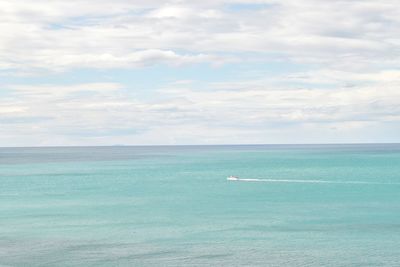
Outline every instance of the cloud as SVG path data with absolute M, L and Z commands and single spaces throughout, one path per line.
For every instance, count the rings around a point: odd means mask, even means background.
M 79 67 L 110 68 L 125 68 L 166 63 L 176 65 L 191 63 L 208 62 L 219 65 L 227 61 L 234 55 L 246 61 L 246 52 L 267 53 L 276 53 L 288 61 L 316 64 L 327 64 L 337 69 L 357 69 L 391 67 L 399 60 L 397 51 L 400 20 L 396 13 L 398 3 L 394 1 L 377 2 L 373 1 L 345 1 L 337 0 L 326 2 L 316 0 L 288 1 L 124 1 L 96 1 L 96 5 L 87 0 L 63 1 L 40 0 L 29 6 L 21 0 L 0 2 L 1 14 L 0 68 L 7 69 L 43 68 L 53 70 L 67 69 Z M 227 8 L 231 5 L 237 5 L 234 10 Z M 255 8 L 244 8 L 252 4 Z
M 400 111 L 398 107 L 400 79 L 398 47 L 400 43 L 400 20 L 397 1 L 334 0 L 330 1 L 310 0 L 293 1 L 285 0 L 204 0 L 200 1 L 122 0 L 109 1 L 73 0 L 39 0 L 29 4 L 21 0 L 8 1 L 0 0 L 0 76 L 4 82 L 0 86 L 0 144 L 53 144 L 174 143 L 275 142 L 289 142 L 294 139 L 300 142 L 370 140 L 377 136 L 387 137 L 389 132 L 397 131 Z M 157 70 L 149 68 L 147 80 L 158 82 L 140 90 L 135 86 L 137 77 L 126 73 L 150 66 L 162 66 Z M 185 69 L 185 65 L 201 65 L 194 71 Z M 214 74 L 214 66 L 229 66 Z M 73 75 L 82 76 L 70 81 Z M 220 74 L 219 78 L 206 77 Z M 114 74 L 124 69 L 124 74 Z M 103 77 L 96 77 L 102 71 Z
M 7 135 L 26 136 L 26 131 L 46 144 L 55 144 L 58 136 L 63 136 L 63 142 L 78 144 L 88 142 L 87 138 L 112 144 L 121 139 L 130 144 L 137 144 L 142 142 L 157 143 L 192 143 L 247 142 L 249 136 L 259 141 L 267 142 L 266 136 L 274 136 L 275 140 L 289 141 L 276 133 L 280 131 L 285 132 L 294 131 L 299 132 L 310 131 L 318 126 L 321 130 L 349 132 L 353 134 L 377 124 L 385 124 L 400 123 L 400 92 L 398 88 L 398 73 L 393 71 L 390 75 L 378 73 L 371 80 L 382 79 L 378 86 L 371 84 L 364 84 L 332 90 L 324 88 L 274 88 L 274 83 L 268 84 L 262 80 L 247 83 L 243 81 L 235 88 L 233 84 L 210 83 L 204 86 L 214 90 L 205 90 L 201 88 L 191 88 L 192 83 L 173 82 L 168 86 L 158 90 L 158 99 L 142 99 L 134 96 L 121 84 L 109 83 L 63 85 L 40 85 L 34 86 L 12 85 L 7 86 L 11 92 L 8 98 L 0 100 L 0 112 L 2 128 L 0 140 L 5 140 Z M 298 140 L 307 140 L 306 135 L 298 135 Z M 41 136 L 48 136 L 45 140 Z

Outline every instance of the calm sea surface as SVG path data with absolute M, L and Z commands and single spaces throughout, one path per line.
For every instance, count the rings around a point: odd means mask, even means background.
M 109 147 L 0 148 L 0 266 L 264 266 L 400 266 L 400 145 L 386 144 L 382 145 L 325 145 L 293 146 L 288 145 L 218 146 Z M 236 175 L 245 180 L 226 181 L 228 175 Z

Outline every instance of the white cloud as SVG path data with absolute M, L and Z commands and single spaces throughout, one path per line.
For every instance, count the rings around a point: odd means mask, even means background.
M 0 77 L 14 76 L 14 81 L 0 86 L 0 145 L 15 144 L 52 144 L 173 143 L 193 143 L 248 142 L 249 138 L 255 142 L 289 142 L 294 138 L 303 142 L 323 140 L 343 141 L 350 140 L 367 141 L 374 136 L 388 136 L 384 132 L 393 131 L 400 120 L 399 69 L 400 20 L 397 1 L 343 0 L 322 1 L 318 0 L 234 0 L 171 1 L 151 0 L 146 1 L 132 0 L 99 1 L 83 0 L 38 0 L 31 3 L 21 0 L 8 1 L 0 0 Z M 225 82 L 198 82 L 190 77 L 171 77 L 171 83 L 148 88 L 151 99 L 132 95 L 136 88 L 131 88 L 116 79 L 112 82 L 82 83 L 67 86 L 63 82 L 37 85 L 14 82 L 20 75 L 40 73 L 44 81 L 48 70 L 61 72 L 83 68 L 100 70 L 139 68 L 162 64 L 171 68 L 188 64 L 209 63 L 213 65 L 233 63 L 247 63 L 247 71 L 234 64 L 238 77 L 227 77 Z M 265 70 L 270 62 L 282 64 L 269 73 Z M 301 66 L 302 71 L 290 69 L 291 65 Z M 364 140 L 359 135 L 368 133 Z
M 129 144 L 152 143 L 216 143 L 248 142 L 248 136 L 259 142 L 267 142 L 271 137 L 275 141 L 290 142 L 293 132 L 297 133 L 297 140 L 308 141 L 308 132 L 317 127 L 326 132 L 324 136 L 336 142 L 341 135 L 335 136 L 330 132 L 353 134 L 363 131 L 368 132 L 369 127 L 376 125 L 389 125 L 400 122 L 400 92 L 396 83 L 385 75 L 376 73 L 376 77 L 384 77 L 379 86 L 369 85 L 361 85 L 333 90 L 322 88 L 307 89 L 295 88 L 277 89 L 261 80 L 258 85 L 251 84 L 246 88 L 242 85 L 235 89 L 229 89 L 233 85 L 210 84 L 206 87 L 220 86 L 215 90 L 190 89 L 191 83 L 171 83 L 171 88 L 159 89 L 159 99 L 144 100 L 133 96 L 120 84 L 111 83 L 66 85 L 23 86 L 9 85 L 11 93 L 7 99 L 0 100 L 1 127 L 0 140 L 6 140 L 8 136 L 38 139 L 47 144 L 56 144 L 60 135 L 67 144 L 81 144 L 103 140 L 106 144 L 119 143 L 119 139 Z M 388 76 L 397 81 L 397 74 L 392 73 Z M 28 129 L 31 137 L 25 137 Z M 279 137 L 279 130 L 288 135 L 283 134 Z M 382 127 L 383 131 L 388 128 Z
M 91 54 L 87 53 L 83 55 L 77 54 L 62 55 L 54 58 L 43 56 L 43 60 L 40 60 L 38 65 L 35 65 L 36 68 L 46 68 L 46 66 L 51 66 L 62 69 L 77 67 L 96 68 L 118 68 L 137 67 L 141 67 L 149 65 L 166 63 L 172 65 L 179 65 L 193 63 L 201 63 L 210 60 L 212 57 L 203 54 L 191 55 L 180 55 L 172 51 L 152 49 L 153 50 L 146 50 L 134 52 L 127 54 L 122 54 L 118 55 L 109 53 L 103 54 Z
M 397 50 L 399 39 L 400 20 L 397 11 L 397 1 L 344 1 L 336 0 L 327 2 L 314 0 L 290 1 L 129 1 L 96 1 L 96 5 L 87 0 L 61 1 L 40 0 L 30 4 L 20 0 L 14 1 L 0 1 L 1 12 L 0 27 L 2 34 L 0 41 L 0 68 L 43 68 L 52 69 L 81 67 L 95 67 L 116 68 L 174 62 L 178 64 L 208 61 L 217 64 L 223 62 L 221 54 L 227 52 L 236 54 L 250 51 L 260 53 L 277 53 L 289 60 L 302 63 L 327 64 L 337 69 L 350 68 L 362 69 L 391 67 L 399 61 Z M 263 3 L 268 5 L 241 11 L 233 11 L 226 7 L 239 4 Z M 158 55 L 146 61 L 146 55 L 157 51 Z M 177 51 L 188 51 L 183 53 Z

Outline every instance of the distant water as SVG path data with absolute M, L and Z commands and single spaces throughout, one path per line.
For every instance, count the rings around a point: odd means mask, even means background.
M 249 266 L 400 266 L 400 145 L 388 145 L 229 146 L 102 147 L 40 148 L 0 148 L 0 266 Z M 226 181 L 228 175 L 237 175 L 244 180 Z

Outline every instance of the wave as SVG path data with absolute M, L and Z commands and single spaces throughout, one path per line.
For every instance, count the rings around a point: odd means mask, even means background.
M 345 181 L 323 180 L 309 180 L 287 179 L 267 179 L 247 178 L 238 178 L 229 181 L 253 182 L 257 182 L 278 183 L 302 183 L 323 184 L 354 184 L 385 185 L 400 185 L 400 183 L 392 182 L 380 182 L 358 181 Z

